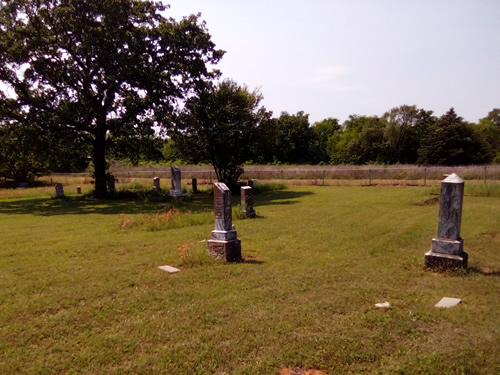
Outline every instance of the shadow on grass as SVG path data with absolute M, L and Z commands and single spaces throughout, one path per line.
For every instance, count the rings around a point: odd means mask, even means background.
M 500 271 L 495 271 L 491 269 L 484 267 L 486 268 L 468 267 L 465 272 L 468 274 L 478 274 L 486 276 L 500 277 Z
M 204 212 L 213 210 L 213 197 L 209 194 L 197 194 L 183 201 L 157 199 L 153 200 L 143 199 L 112 199 L 100 200 L 84 196 L 68 197 L 62 199 L 50 198 L 38 198 L 24 199 L 0 201 L 0 214 L 27 214 L 41 216 L 88 214 L 107 214 L 114 215 L 122 213 L 129 214 L 149 213 L 168 210 L 169 208 L 174 207 L 185 210 Z M 297 203 L 297 198 L 314 193 L 308 192 L 302 192 L 278 190 L 256 195 L 254 199 L 256 206 L 290 204 Z M 239 204 L 239 196 L 232 197 L 233 206 Z
M 294 204 L 298 203 L 298 199 L 315 193 L 308 191 L 297 191 L 281 190 L 277 190 L 279 191 L 274 191 L 262 193 L 254 196 L 254 208 L 258 209 L 258 206 L 277 205 L 283 205 Z

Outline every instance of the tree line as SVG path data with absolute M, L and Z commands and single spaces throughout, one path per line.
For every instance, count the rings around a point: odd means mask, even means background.
M 220 81 L 221 72 L 213 68 L 226 52 L 216 48 L 204 22 L 192 14 L 179 21 L 165 17 L 168 6 L 156 1 L 116 0 L 88 0 L 84 2 L 60 0 L 29 1 L 19 0 L 0 0 L 0 178 L 29 182 L 43 173 L 81 170 L 90 164 L 93 168 L 96 197 L 107 196 L 106 185 L 110 160 L 126 160 L 132 163 L 148 160 L 174 162 L 208 163 L 213 165 L 219 180 L 235 186 L 245 163 L 340 164 L 394 163 L 439 165 L 491 163 L 500 161 L 500 109 L 494 109 L 476 124 L 467 123 L 452 109 L 440 117 L 427 110 L 405 105 L 391 109 L 381 117 L 352 115 L 343 123 L 332 117 L 311 125 L 304 111 L 293 114 L 284 112 L 277 118 L 261 104 L 262 94 L 230 80 Z

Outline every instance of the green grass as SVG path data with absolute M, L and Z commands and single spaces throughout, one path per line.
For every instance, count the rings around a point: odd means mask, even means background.
M 0 251 L 0 374 L 274 374 L 282 367 L 317 368 L 329 374 L 498 374 L 500 369 L 500 198 L 465 195 L 462 228 L 470 268 L 466 271 L 437 273 L 423 268 L 424 256 L 437 230 L 438 204 L 416 205 L 433 197 L 435 189 L 412 187 L 302 187 L 263 191 L 254 197 L 257 219 L 235 220 L 245 262 L 225 265 L 206 256 L 206 242 L 213 228 L 212 197 L 206 193 L 194 195 L 191 200 L 177 202 L 146 199 L 98 201 L 71 193 L 66 200 L 53 199 L 53 189 L 0 194 L 0 222 L 2 237 Z M 182 213 L 154 231 L 146 223 L 122 229 L 123 216 L 139 222 L 144 217 L 156 219 L 173 209 Z M 462 298 L 464 303 L 452 309 L 438 310 L 433 306 L 444 296 Z M 169 274 L 156 268 L 166 264 L 181 268 L 181 273 Z M 376 309 L 373 304 L 388 301 L 393 305 L 387 312 Z M 235 207 L 240 197 L 233 196 Z

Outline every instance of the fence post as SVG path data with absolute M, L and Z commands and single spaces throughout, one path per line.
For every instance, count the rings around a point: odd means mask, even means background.
M 427 168 L 424 168 L 424 186 L 426 186 L 426 182 Z

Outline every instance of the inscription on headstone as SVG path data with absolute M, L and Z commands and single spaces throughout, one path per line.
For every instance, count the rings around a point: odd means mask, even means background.
M 179 168 L 175 166 L 171 166 L 171 190 L 169 191 L 169 195 L 173 197 L 182 197 L 181 180 L 181 172 Z
M 237 261 L 241 261 L 241 241 L 237 239 L 237 232 L 232 229 L 232 216 L 231 193 L 228 187 L 223 183 L 218 182 L 213 184 L 214 192 L 215 226 L 215 230 L 213 230 L 211 240 L 207 241 L 208 250 L 211 255 L 216 258 L 222 258 L 229 262 Z
M 468 254 L 463 251 L 463 246 L 464 242 L 460 235 L 464 188 L 464 180 L 454 173 L 444 179 L 441 183 L 440 206 L 439 213 L 437 237 L 432 239 L 432 249 L 425 254 L 425 265 L 429 267 L 452 268 L 467 266 Z
M 253 188 L 249 186 L 243 186 L 240 188 L 241 194 L 241 205 L 242 211 L 246 217 L 250 218 L 254 218 L 256 217 L 256 213 L 253 207 Z
M 160 178 L 158 177 L 154 177 L 153 181 L 154 185 L 153 189 L 154 188 L 156 190 L 161 190 L 160 183 Z
M 55 186 L 56 199 L 57 198 L 63 198 L 65 196 L 63 186 L 64 185 L 60 183 L 56 183 Z

